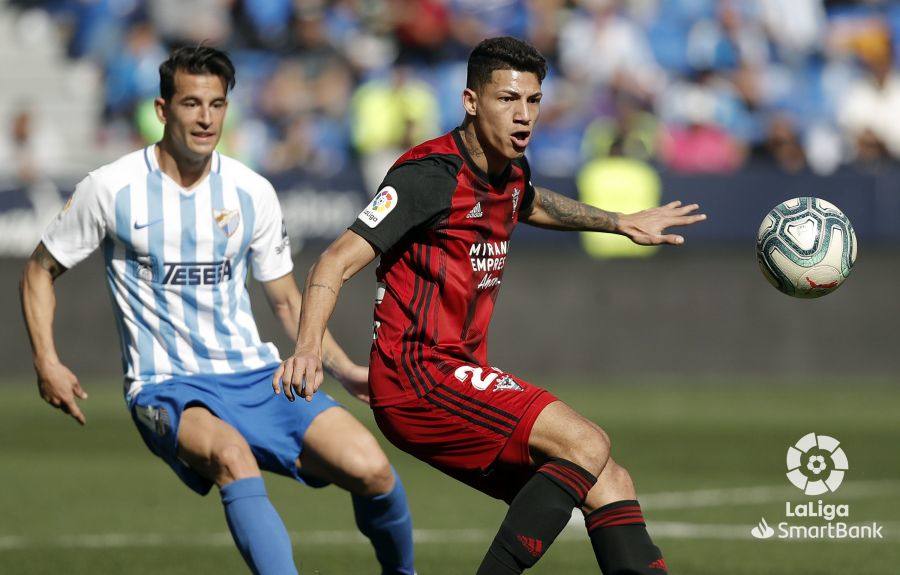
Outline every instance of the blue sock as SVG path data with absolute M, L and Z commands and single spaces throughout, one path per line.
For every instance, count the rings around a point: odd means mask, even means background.
M 395 486 L 391 492 L 373 497 L 352 496 L 355 518 L 359 530 L 370 539 L 375 549 L 377 559 L 382 567 L 382 575 L 415 575 L 411 517 L 407 504 L 405 490 L 399 477 L 394 470 Z
M 221 488 L 220 492 L 228 525 L 237 546 L 252 572 L 257 575 L 271 575 L 296 574 L 290 538 L 280 517 L 268 498 L 264 483 L 261 477 L 253 477 L 235 481 Z

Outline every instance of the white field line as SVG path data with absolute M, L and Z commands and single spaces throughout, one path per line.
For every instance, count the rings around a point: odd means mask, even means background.
M 783 486 L 765 486 L 710 489 L 638 495 L 643 510 L 655 511 L 692 509 L 718 507 L 730 507 L 787 501 L 792 500 L 799 503 L 804 498 L 795 487 Z M 835 502 L 842 503 L 846 500 L 863 499 L 900 493 L 900 480 L 851 481 L 840 487 L 840 493 Z M 583 514 L 576 508 L 569 523 L 569 528 L 583 524 Z M 660 522 L 654 521 L 652 525 L 656 526 Z
M 46 538 L 33 538 L 17 536 L 0 536 L 0 552 L 30 549 L 49 549 L 54 548 L 89 549 L 199 547 L 231 547 L 233 543 L 229 532 L 204 534 L 116 533 L 62 536 Z M 651 524 L 650 530 L 655 539 L 686 539 L 753 540 L 750 534 L 751 524 L 706 524 L 658 521 Z M 417 545 L 428 544 L 463 544 L 470 543 L 485 544 L 493 538 L 495 529 L 414 529 L 414 540 Z M 322 546 L 368 545 L 368 540 L 357 531 L 345 530 L 320 530 L 289 533 L 295 544 Z M 885 540 L 900 541 L 900 522 L 881 523 Z M 570 526 L 561 533 L 557 540 L 576 540 L 585 539 L 583 528 L 575 528 Z M 852 540 L 834 540 L 838 543 Z
M 686 509 L 709 507 L 750 505 L 789 500 L 797 500 L 802 496 L 797 489 L 787 485 L 775 486 L 747 487 L 711 489 L 638 495 L 643 508 L 655 510 Z M 900 494 L 900 480 L 880 480 L 876 481 L 851 481 L 841 486 L 835 500 L 861 499 L 891 494 Z
M 206 534 L 119 533 L 71 535 L 48 537 L 28 537 L 16 535 L 0 535 L 0 552 L 32 548 L 63 548 L 96 549 L 186 546 L 191 547 L 221 547 L 233 545 L 230 533 L 221 532 Z M 798 495 L 797 490 L 780 486 L 715 489 L 648 494 L 641 497 L 642 506 L 651 510 L 664 510 L 746 505 L 782 501 Z M 704 539 L 749 540 L 752 524 L 742 525 L 654 521 L 649 525 L 653 536 L 662 539 Z M 496 529 L 414 529 L 414 539 L 417 544 L 444 543 L 482 543 L 493 538 Z M 311 545 L 341 545 L 368 544 L 368 540 L 356 530 L 317 530 L 290 533 L 293 541 Z M 900 492 L 900 481 L 878 481 L 849 483 L 841 488 L 840 499 L 862 499 Z M 559 537 L 564 540 L 584 538 L 583 518 L 580 511 L 576 511 L 567 527 Z M 900 540 L 900 522 L 883 523 L 885 530 L 885 539 Z

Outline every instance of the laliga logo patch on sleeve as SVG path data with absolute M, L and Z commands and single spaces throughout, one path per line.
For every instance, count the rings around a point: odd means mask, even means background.
M 398 196 L 394 187 L 386 186 L 375 196 L 370 204 L 359 214 L 358 218 L 371 228 L 375 227 L 395 208 L 398 202 Z

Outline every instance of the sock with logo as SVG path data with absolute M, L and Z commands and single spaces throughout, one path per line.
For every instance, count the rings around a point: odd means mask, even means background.
M 648 533 L 639 503 L 635 500 L 624 500 L 608 504 L 595 510 L 585 517 L 586 526 L 597 561 L 604 575 L 665 575 L 668 569 L 660 551 L 653 543 Z
M 498 575 L 519 574 L 535 564 L 569 521 L 574 507 L 582 505 L 588 492 L 597 481 L 596 477 L 578 465 L 566 460 L 554 459 L 540 467 L 534 475 L 522 488 L 510 504 L 509 510 L 476 575 Z
M 352 495 L 355 519 L 359 530 L 370 539 L 375 550 L 377 558 L 382 567 L 382 575 L 415 575 L 411 516 L 408 508 L 405 490 L 398 474 L 394 470 L 395 486 L 389 493 L 371 497 Z
M 253 477 L 235 481 L 219 489 L 228 525 L 237 546 L 246 562 L 255 575 L 270 575 L 296 574 L 291 541 L 283 522 L 267 496 L 265 486 L 261 477 Z

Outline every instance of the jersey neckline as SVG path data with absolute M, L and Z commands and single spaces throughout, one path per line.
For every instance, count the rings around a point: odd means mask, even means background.
M 144 148 L 143 154 L 145 163 L 150 173 L 158 172 L 178 189 L 181 195 L 188 196 L 192 196 L 196 191 L 207 183 L 212 173 L 219 174 L 221 169 L 221 156 L 219 152 L 214 150 L 212 154 L 210 169 L 206 175 L 192 186 L 189 189 L 182 186 L 162 170 L 156 156 L 156 148 L 158 144 L 154 143 Z

